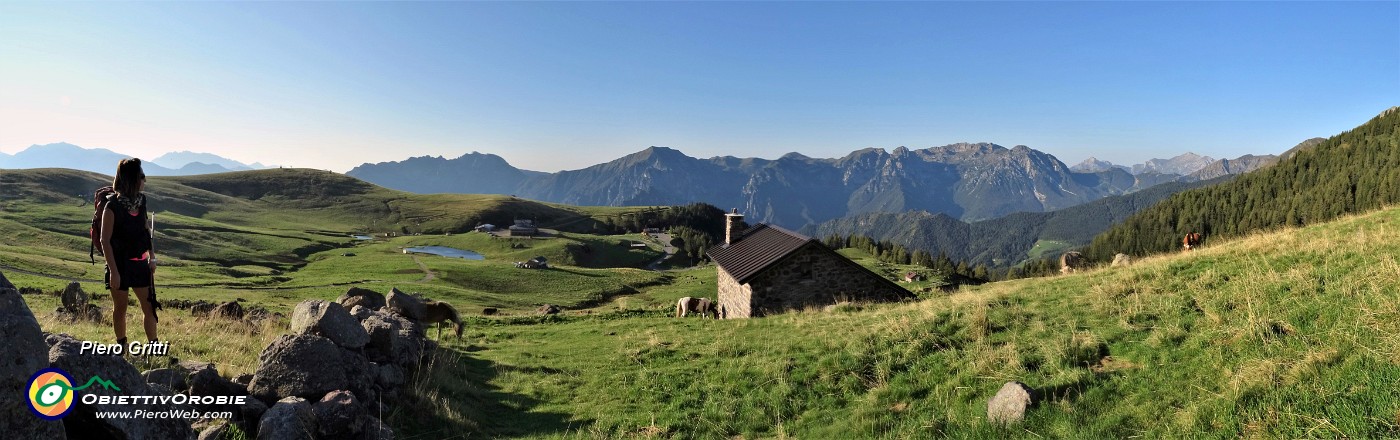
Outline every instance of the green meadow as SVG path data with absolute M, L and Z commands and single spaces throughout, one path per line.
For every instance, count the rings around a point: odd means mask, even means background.
M 402 438 L 1281 438 L 1322 437 L 1392 438 L 1400 436 L 1400 402 L 1394 391 L 1400 372 L 1400 209 L 1387 209 L 1322 224 L 1217 241 L 1200 251 L 1142 258 L 1129 267 L 1102 267 L 1066 276 L 1000 282 L 941 293 L 939 279 L 906 285 L 920 299 L 898 304 L 847 303 L 757 319 L 725 321 L 670 317 L 672 305 L 681 296 L 715 296 L 714 266 L 661 271 L 643 269 L 661 255 L 659 244 L 637 250 L 626 245 L 638 236 L 593 235 L 587 223 L 632 212 L 627 209 L 566 207 L 493 196 L 409 195 L 300 171 L 239 173 L 261 184 L 240 184 L 236 176 L 152 179 L 152 196 L 171 201 L 169 212 L 158 206 L 158 243 L 170 243 L 159 278 L 161 297 L 225 301 L 237 298 L 285 313 L 303 299 L 333 299 L 352 285 L 384 292 L 392 287 L 451 302 L 468 318 L 463 339 L 449 339 L 415 380 L 410 394 L 386 419 Z M 75 196 L 100 178 L 64 170 L 1 171 L 0 270 L 17 285 L 55 291 L 67 283 L 57 278 L 101 279 L 101 266 L 88 263 L 86 229 L 91 210 Z M 178 357 L 216 362 L 225 376 L 253 372 L 258 351 L 285 329 L 285 323 L 245 324 L 191 318 L 186 311 L 166 310 L 160 328 Z M 511 216 L 512 205 L 565 225 L 556 238 L 513 240 L 460 231 L 486 219 Z M 1043 396 L 1022 423 L 1006 427 L 986 423 L 986 401 L 1007 381 L 1022 381 Z M 25 296 L 46 331 L 110 340 L 110 325 L 59 322 L 53 315 L 57 297 Z M 421 245 L 451 246 L 480 252 L 482 261 L 403 253 L 402 248 Z M 890 266 L 852 249 L 840 252 L 892 279 L 913 267 Z M 322 187 L 280 193 L 278 172 L 319 181 Z M 516 269 L 512 263 L 538 256 L 549 258 L 551 270 Z M 560 315 L 536 316 L 533 308 L 546 303 L 564 307 Z M 396 236 L 360 241 L 349 234 L 395 232 Z M 501 316 L 480 316 L 484 307 L 500 308 Z M 86 291 L 100 292 L 100 283 L 83 282 Z

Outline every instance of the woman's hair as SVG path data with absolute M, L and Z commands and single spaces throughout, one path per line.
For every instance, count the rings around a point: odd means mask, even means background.
M 141 161 L 137 158 L 130 158 L 120 161 L 114 179 L 112 186 L 115 191 L 126 197 L 134 197 L 140 192 L 141 186 L 141 181 L 145 179 L 145 175 L 141 167 Z

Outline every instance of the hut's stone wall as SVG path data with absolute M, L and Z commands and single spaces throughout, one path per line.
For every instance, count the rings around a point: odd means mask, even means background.
M 725 306 L 729 318 L 756 317 L 809 307 L 830 305 L 842 301 L 896 301 L 910 296 L 909 292 L 832 252 L 821 248 L 819 243 L 810 243 L 756 276 L 746 285 L 741 286 L 720 268 L 719 293 L 721 304 Z
M 718 268 L 718 292 L 717 297 L 719 309 L 723 318 L 751 317 L 751 304 L 752 290 L 750 285 L 739 284 L 736 279 L 722 268 Z

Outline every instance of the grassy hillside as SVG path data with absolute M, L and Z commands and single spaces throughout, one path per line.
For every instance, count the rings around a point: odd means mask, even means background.
M 1393 209 L 1306 228 L 1251 236 L 1188 254 L 1152 257 L 1131 266 L 1054 278 L 997 283 L 911 304 L 876 306 L 852 305 L 745 321 L 596 316 L 549 323 L 482 321 L 473 325 L 464 353 L 454 355 L 455 366 L 437 369 L 436 414 L 421 416 L 426 434 L 443 425 L 497 436 L 550 437 L 576 436 L 892 438 L 1077 438 L 1394 437 L 1400 434 L 1400 402 L 1390 388 L 1400 375 L 1400 210 Z M 1020 426 L 1002 429 L 985 423 L 986 400 L 1007 380 L 1021 380 L 1047 396 Z

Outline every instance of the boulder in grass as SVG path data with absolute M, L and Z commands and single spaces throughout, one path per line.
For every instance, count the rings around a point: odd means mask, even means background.
M 242 320 L 245 315 L 245 310 L 239 302 L 231 301 L 219 305 L 213 309 L 210 313 L 211 316 L 221 318 L 236 320 Z
M 550 304 L 545 304 L 536 309 L 536 313 L 539 315 L 551 315 L 560 313 L 560 308 L 558 306 Z
M 1023 383 L 1013 381 L 1005 384 L 988 402 L 988 421 L 997 424 L 1011 424 L 1023 421 L 1027 410 L 1035 403 L 1036 392 Z
M 218 305 L 201 300 L 191 304 L 189 308 L 192 316 L 201 317 L 205 317 L 211 315 L 212 312 Z
M 343 368 L 339 363 L 342 351 L 331 340 L 321 336 L 305 334 L 288 334 L 280 337 L 265 348 L 259 357 L 259 366 L 248 387 L 250 394 L 265 402 L 276 402 L 287 397 L 297 397 L 318 399 L 327 392 L 348 388 L 349 384 Z
M 70 282 L 61 293 L 61 299 L 63 307 L 70 310 L 75 311 L 79 310 L 89 302 L 89 296 L 81 287 L 79 283 L 75 282 Z
M 31 377 L 38 371 L 49 366 L 49 350 L 39 324 L 17 289 L 0 272 L 0 335 L 5 335 L 5 341 L 0 346 L 0 390 L 6 390 L 0 393 L 0 436 L 7 438 L 64 438 L 66 434 L 63 424 L 40 419 L 31 414 L 25 393 L 11 391 L 27 389 Z
M 356 319 L 352 316 L 338 303 L 319 300 L 307 300 L 298 304 L 293 312 L 290 330 L 294 333 L 313 334 L 328 338 L 339 346 L 351 349 L 358 349 L 364 346 L 368 341 L 369 337 Z
M 311 404 L 305 399 L 297 397 L 288 397 L 279 401 L 266 411 L 259 422 L 258 433 L 258 440 L 312 440 L 316 438 L 317 424 Z

